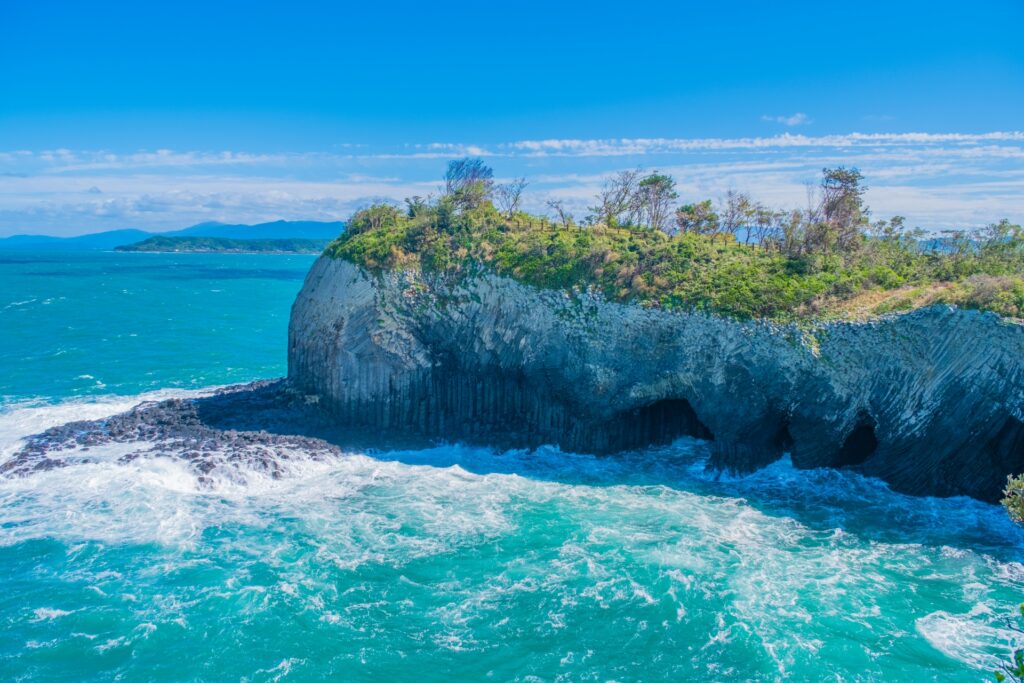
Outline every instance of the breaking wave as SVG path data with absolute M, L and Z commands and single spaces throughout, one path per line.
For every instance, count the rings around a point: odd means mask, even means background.
M 646 680 L 977 680 L 1023 643 L 1008 624 L 1024 594 L 1024 537 L 997 508 L 970 500 L 914 498 L 894 493 L 877 480 L 835 470 L 797 471 L 785 460 L 747 477 L 719 477 L 705 471 L 705 444 L 688 438 L 666 447 L 602 458 L 547 449 L 503 452 L 454 444 L 414 450 L 342 452 L 331 457 L 284 451 L 273 474 L 217 450 L 203 455 L 218 465 L 198 474 L 193 462 L 168 452 L 124 460 L 139 444 L 94 445 L 67 466 L 0 479 L 0 570 L 13 588 L 0 602 L 7 633 L 0 656 L 13 677 L 76 672 L 81 680 L 105 680 L 120 675 L 158 679 L 299 680 L 332 676 L 344 679 Z M 0 411 L 0 460 L 11 457 L 25 437 L 58 424 L 113 415 L 143 401 L 211 393 L 178 391 L 47 405 L 16 404 Z M 197 657 L 196 638 L 212 645 Z

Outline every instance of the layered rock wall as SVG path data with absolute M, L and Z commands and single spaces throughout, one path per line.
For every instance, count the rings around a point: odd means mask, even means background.
M 805 330 L 763 322 L 741 322 L 709 315 L 673 313 L 605 301 L 599 296 L 540 290 L 487 273 L 452 281 L 411 272 L 368 273 L 350 262 L 323 257 L 313 267 L 293 307 L 289 338 L 289 379 L 300 391 L 317 396 L 341 424 L 368 426 L 509 446 L 556 443 L 568 450 L 601 453 L 666 442 L 686 433 L 712 440 L 712 465 L 742 472 L 756 469 L 789 452 L 796 467 L 855 467 L 910 493 L 998 498 L 1007 474 L 1024 470 L 1024 327 L 990 314 L 938 306 L 863 323 L 830 323 Z

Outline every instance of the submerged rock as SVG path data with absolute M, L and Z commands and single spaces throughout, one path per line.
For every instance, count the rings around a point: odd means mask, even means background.
M 293 307 L 289 335 L 289 381 L 298 392 L 314 396 L 337 424 L 510 446 L 555 443 L 568 450 L 604 453 L 662 443 L 686 434 L 714 440 L 711 466 L 741 472 L 757 469 L 790 452 L 795 467 L 851 467 L 883 479 L 902 492 L 933 495 L 967 495 L 986 500 L 997 500 L 1008 473 L 1024 471 L 1024 327 L 991 314 L 937 306 L 866 322 L 818 324 L 807 330 L 760 321 L 744 322 L 703 314 L 674 313 L 607 301 L 596 295 L 540 290 L 486 272 L 453 280 L 407 272 L 371 274 L 344 260 L 322 257 L 313 267 Z
M 205 397 L 145 402 L 126 412 L 103 419 L 66 423 L 27 438 L 23 447 L 0 466 L 0 474 L 23 475 L 66 465 L 69 459 L 80 461 L 91 459 L 91 448 L 110 444 L 127 444 L 131 446 L 119 460 L 130 461 L 143 456 L 167 456 L 185 459 L 199 474 L 207 474 L 222 465 L 242 463 L 276 477 L 284 460 L 296 456 L 317 459 L 338 453 L 338 447 L 311 435 L 319 423 L 315 413 L 303 411 L 301 403 L 280 380 L 228 387 Z
M 19 451 L 0 465 L 0 476 L 23 476 L 76 462 L 93 461 L 97 446 L 125 444 L 120 461 L 127 462 L 137 458 L 162 456 L 185 460 L 197 474 L 206 475 L 219 471 L 228 472 L 239 465 L 277 478 L 288 459 L 319 460 L 342 455 L 345 448 L 371 452 L 374 448 L 422 446 L 423 441 L 397 440 L 376 430 L 341 428 L 308 397 L 297 393 L 283 379 L 225 387 L 208 396 L 145 402 L 123 413 L 102 419 L 73 422 L 51 428 L 27 438 Z

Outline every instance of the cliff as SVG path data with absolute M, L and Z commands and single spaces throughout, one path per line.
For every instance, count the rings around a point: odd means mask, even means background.
M 709 315 L 676 313 L 607 301 L 596 296 L 537 289 L 486 272 L 457 280 L 394 269 L 375 276 L 346 260 L 322 257 L 313 267 L 293 307 L 289 337 L 289 379 L 298 390 L 316 396 L 340 423 L 510 446 L 556 443 L 566 450 L 601 453 L 666 442 L 685 434 L 711 439 L 711 466 L 742 472 L 758 468 L 789 452 L 796 467 L 855 467 L 908 493 L 997 499 L 1009 473 L 1024 471 L 1024 327 L 993 314 L 936 306 L 862 323 L 829 323 L 803 329 L 760 321 L 744 322 Z

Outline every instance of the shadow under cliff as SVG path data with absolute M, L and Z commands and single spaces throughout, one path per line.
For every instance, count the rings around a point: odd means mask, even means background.
M 140 444 L 139 450 L 123 456 L 123 460 L 156 455 L 185 458 L 201 477 L 228 463 L 260 468 L 278 477 L 282 460 L 292 457 L 339 458 L 347 453 L 409 465 L 444 468 L 457 467 L 478 475 L 512 475 L 567 485 L 661 487 L 682 493 L 714 497 L 751 507 L 761 514 L 790 518 L 811 529 L 836 532 L 834 542 L 841 548 L 845 532 L 883 543 L 913 543 L 964 548 L 1016 561 L 1024 560 L 1024 531 L 1010 522 L 1000 507 L 963 497 L 949 498 L 918 497 L 894 492 L 883 481 L 859 474 L 852 468 L 796 469 L 787 458 L 745 476 L 730 476 L 707 469 L 712 442 L 675 433 L 677 429 L 692 430 L 695 426 L 685 404 L 660 405 L 630 417 L 651 422 L 662 444 L 602 456 L 568 453 L 551 446 L 511 449 L 497 442 L 478 446 L 444 443 L 392 430 L 341 427 L 312 400 L 292 390 L 283 380 L 227 388 L 207 397 L 144 403 L 130 411 L 100 420 L 68 423 L 33 436 L 0 470 L 15 477 L 87 459 L 91 448 L 106 443 Z M 851 465 L 872 447 L 869 422 L 843 448 Z
M 644 408 L 619 415 L 607 428 L 610 434 L 647 435 L 649 445 L 604 455 L 568 453 L 550 445 L 523 445 L 519 434 L 496 435 L 457 443 L 410 434 L 403 430 L 339 426 L 333 418 L 282 381 L 264 384 L 251 391 L 221 394 L 197 401 L 198 413 L 205 424 L 220 430 L 261 430 L 280 435 L 297 435 L 324 440 L 344 451 L 413 466 L 458 467 L 476 475 L 514 475 L 566 485 L 664 487 L 677 491 L 742 500 L 765 515 L 791 518 L 814 530 L 850 533 L 882 543 L 917 543 L 965 548 L 1007 560 L 1024 561 L 1024 529 L 1012 523 L 1000 506 L 961 496 L 946 498 L 911 495 L 892 490 L 884 481 L 859 473 L 857 469 L 877 447 L 873 421 L 865 414 L 840 446 L 841 462 L 827 468 L 797 469 L 787 457 L 749 474 L 733 476 L 710 468 L 714 437 L 685 400 L 656 402 Z M 772 437 L 783 451 L 790 443 L 784 427 Z

